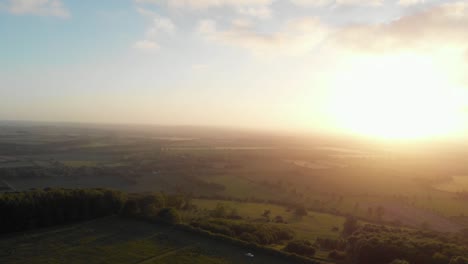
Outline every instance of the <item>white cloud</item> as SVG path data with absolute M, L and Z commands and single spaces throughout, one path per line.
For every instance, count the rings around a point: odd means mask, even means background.
M 146 32 L 147 39 L 148 38 L 155 38 L 161 33 L 172 34 L 176 31 L 176 27 L 172 21 L 168 18 L 162 17 L 154 17 L 149 27 Z
M 235 7 L 258 6 L 267 6 L 271 4 L 273 0 L 135 0 L 136 3 L 146 3 L 162 5 L 166 5 L 172 8 L 181 8 L 200 9 L 204 9 L 209 8 L 226 6 Z
M 177 28 L 175 24 L 169 18 L 161 16 L 155 12 L 142 8 L 137 8 L 137 12 L 144 16 L 149 20 L 149 24 L 146 30 L 145 39 L 139 41 L 134 44 L 134 48 L 147 51 L 155 51 L 160 49 L 159 43 L 158 45 L 157 40 L 161 35 L 170 35 L 174 34 Z
M 198 30 L 197 28 L 198 33 L 203 34 L 201 35 L 209 36 L 216 33 L 216 22 L 213 20 L 209 19 L 205 19 L 201 21 L 200 21 L 198 25 Z
M 262 6 L 258 7 L 241 7 L 237 10 L 240 14 L 249 16 L 254 17 L 260 19 L 268 19 L 272 17 L 272 11 L 270 7 L 266 6 Z
M 378 6 L 383 4 L 383 0 L 336 0 L 336 4 L 339 5 L 353 5 L 370 6 Z
M 252 26 L 252 21 L 250 19 L 242 18 L 236 18 L 231 21 L 231 23 L 233 27 L 244 28 L 248 28 Z
M 405 6 L 409 6 L 419 4 L 421 4 L 425 2 L 425 0 L 399 0 L 398 5 Z
M 200 71 L 205 70 L 208 68 L 209 68 L 210 65 L 208 64 L 195 64 L 191 66 L 192 70 L 196 71 Z
M 341 6 L 351 6 L 349 5 L 356 6 L 379 6 L 383 4 L 383 0 L 291 0 L 292 3 L 299 6 L 306 7 L 318 7 L 330 5 Z
M 259 19 L 268 19 L 272 17 L 273 12 L 270 5 L 276 0 L 133 0 L 138 4 L 152 4 L 169 8 L 193 11 L 194 10 L 203 10 L 213 8 L 218 8 L 225 7 L 230 8 L 242 16 L 247 16 Z M 142 9 L 138 11 L 143 15 L 150 16 L 154 14 L 152 11 Z
M 212 20 L 204 20 L 199 23 L 198 28 L 198 33 L 208 40 L 226 45 L 241 47 L 248 50 L 257 55 L 275 56 L 278 55 L 300 55 L 308 52 L 312 50 L 325 38 L 328 33 L 328 28 L 321 24 L 319 20 L 314 18 L 303 18 L 288 21 L 279 31 L 267 34 L 257 32 L 253 27 L 246 25 L 240 27 L 235 25 L 231 28 L 227 30 L 218 30 L 216 22 Z
M 334 42 L 349 45 L 363 50 L 381 52 L 386 50 L 405 49 L 467 49 L 468 51 L 468 34 L 466 30 L 468 27 L 468 3 L 464 1 L 459 1 L 440 5 L 409 16 L 403 17 L 390 23 L 373 25 L 349 26 L 345 28 L 334 36 Z
M 316 18 L 308 18 L 291 20 L 275 31 L 266 33 L 258 31 L 253 23 L 248 20 L 233 20 L 230 28 L 218 27 L 214 20 L 202 20 L 198 26 L 198 33 L 211 42 L 243 48 L 255 54 L 267 54 L 300 55 L 311 51 L 319 45 L 328 49 L 334 49 L 340 51 L 380 53 L 393 52 L 400 50 L 419 51 L 449 52 L 463 58 L 468 54 L 468 2 L 458 1 L 439 5 L 386 23 L 367 25 L 351 25 L 340 27 L 328 26 L 322 23 Z
M 50 16 L 54 16 L 64 18 L 70 17 L 70 13 L 65 7 L 61 0 L 10 0 L 7 5 L 7 8 L 10 13 L 20 15 L 29 15 Z
M 134 44 L 134 48 L 140 50 L 150 52 L 154 52 L 159 50 L 160 48 L 159 44 L 154 41 L 148 40 L 140 40 L 142 41 L 138 41 Z
M 328 5 L 335 2 L 333 1 L 335 0 L 291 0 L 292 3 L 299 6 L 306 7 L 316 7 Z
M 165 17 L 161 16 L 155 12 L 142 8 L 137 8 L 137 12 L 146 17 L 150 22 L 147 31 L 147 37 L 155 37 L 160 33 L 173 34 L 176 30 L 177 29 L 175 24 L 174 24 L 170 18 Z

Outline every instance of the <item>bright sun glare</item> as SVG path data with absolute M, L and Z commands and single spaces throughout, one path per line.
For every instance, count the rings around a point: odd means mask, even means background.
M 461 125 L 460 107 L 461 103 L 457 88 L 444 71 L 438 69 L 430 58 L 411 55 L 402 55 L 382 58 L 361 58 L 343 73 L 336 78 L 333 84 L 333 93 L 330 109 L 340 128 L 352 133 L 375 137 L 391 139 L 404 139 L 423 138 L 448 135 L 458 130 Z

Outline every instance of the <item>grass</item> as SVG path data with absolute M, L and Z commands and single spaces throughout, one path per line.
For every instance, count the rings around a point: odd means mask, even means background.
M 62 263 L 110 263 L 114 264 L 127 263 L 138 263 L 142 264 L 157 263 L 176 264 L 189 263 L 200 264 L 204 263 L 213 264 L 245 263 L 247 260 L 245 256 L 246 250 L 232 245 L 227 244 L 194 234 L 164 226 L 160 226 L 143 222 L 123 219 L 116 217 L 109 217 L 80 224 L 0 237 L 0 263 L 33 263 L 37 264 Z M 270 256 L 255 252 L 255 258 L 252 263 L 286 264 L 286 261 Z
M 206 178 L 204 179 L 210 182 L 219 184 L 224 185 L 226 189 L 221 193 L 226 196 L 230 196 L 240 198 L 249 198 L 251 197 L 269 199 L 267 198 L 274 199 L 275 197 L 275 192 L 267 188 L 261 186 L 252 182 L 247 179 L 240 177 L 229 175 L 222 175 Z
M 258 203 L 248 203 L 229 201 L 227 201 L 196 199 L 192 202 L 201 209 L 214 209 L 217 204 L 221 203 L 229 208 L 235 208 L 240 216 L 252 220 L 261 219 L 262 215 L 265 210 L 270 210 L 270 217 L 273 218 L 279 215 L 288 222 L 287 226 L 295 231 L 297 238 L 306 239 L 313 241 L 319 237 L 338 238 L 340 233 L 332 230 L 335 226 L 341 229 L 345 220 L 343 217 L 327 214 L 309 211 L 307 216 L 301 217 L 295 216 L 293 212 L 287 211 L 285 207 L 275 205 Z

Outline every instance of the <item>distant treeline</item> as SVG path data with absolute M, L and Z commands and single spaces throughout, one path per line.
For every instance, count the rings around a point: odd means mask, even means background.
M 163 193 L 149 194 L 129 194 L 120 191 L 105 189 L 63 189 L 47 188 L 43 190 L 33 190 L 22 192 L 14 192 L 0 193 L 0 233 L 7 233 L 70 223 L 88 220 L 100 217 L 119 214 L 127 217 L 160 220 L 164 222 L 176 223 L 180 220 L 176 209 L 182 209 L 189 204 L 189 200 L 186 196 L 178 195 L 167 195 Z
M 5 233 L 21 231 L 36 228 L 46 227 L 87 220 L 95 218 L 119 213 L 126 201 L 126 196 L 123 192 L 101 189 L 47 189 L 22 192 L 0 193 L 0 233 Z

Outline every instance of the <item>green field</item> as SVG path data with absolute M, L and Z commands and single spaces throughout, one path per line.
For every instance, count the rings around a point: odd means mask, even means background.
M 295 231 L 297 238 L 306 239 L 313 241 L 318 237 L 325 238 L 338 238 L 340 235 L 339 231 L 334 231 L 331 229 L 336 228 L 341 229 L 345 220 L 344 217 L 309 211 L 307 216 L 299 217 L 295 215 L 293 211 L 288 211 L 285 207 L 275 205 L 258 203 L 238 202 L 229 201 L 209 200 L 196 199 L 193 202 L 198 208 L 210 210 L 214 209 L 218 204 L 222 204 L 231 209 L 235 209 L 241 217 L 254 221 L 258 220 L 261 221 L 265 219 L 261 216 L 265 210 L 270 210 L 271 219 L 277 216 L 281 216 L 288 224 L 278 224 L 281 225 L 285 225 Z
M 213 264 L 244 263 L 268 263 L 277 264 L 288 263 L 280 259 L 254 252 L 255 258 L 251 259 L 244 256 L 247 250 L 207 238 L 168 227 L 136 221 L 121 219 L 117 217 L 109 217 L 85 223 L 33 232 L 23 233 L 0 237 L 0 263 L 22 263 L 48 264 L 53 263 L 110 263 L 114 264 L 135 263 L 143 264 L 158 263 L 172 264 L 178 263 Z

